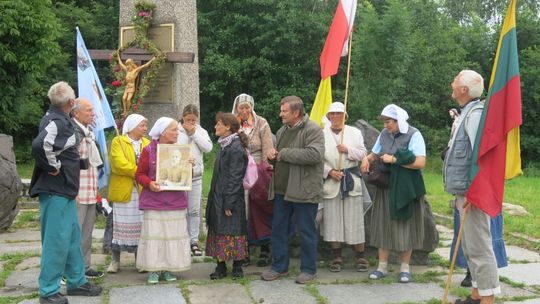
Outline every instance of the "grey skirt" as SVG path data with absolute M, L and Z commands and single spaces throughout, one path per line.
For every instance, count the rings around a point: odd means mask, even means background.
M 375 199 L 372 210 L 370 232 L 370 245 L 377 248 L 386 249 L 400 252 L 405 251 L 419 249 L 423 249 L 424 231 L 424 198 L 415 204 L 411 218 L 405 221 L 392 220 L 390 217 L 389 204 L 389 193 L 388 189 L 383 189 L 377 188 Z

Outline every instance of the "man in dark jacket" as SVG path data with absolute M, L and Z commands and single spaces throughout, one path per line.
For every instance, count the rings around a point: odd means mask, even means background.
M 268 159 L 274 162 L 274 174 L 269 189 L 269 199 L 274 199 L 274 209 L 271 240 L 273 262 L 270 270 L 261 275 L 262 280 L 271 281 L 288 274 L 289 258 L 289 230 L 293 213 L 301 235 L 300 274 L 294 281 L 299 284 L 304 284 L 314 279 L 316 275 L 316 263 L 318 235 L 315 222 L 318 207 L 318 203 L 322 200 L 324 157 L 324 136 L 320 127 L 305 114 L 302 100 L 296 96 L 287 96 L 281 100 L 281 107 L 280 116 L 284 125 L 277 131 L 277 147 L 269 152 Z
M 75 96 L 73 89 L 65 82 L 58 82 L 49 89 L 48 95 L 51 104 L 49 109 L 40 122 L 39 133 L 32 143 L 32 154 L 35 159 L 35 165 L 30 187 L 30 195 L 34 197 L 39 196 L 42 246 L 41 267 L 39 278 L 40 303 L 68 303 L 67 299 L 59 293 L 60 289 L 60 281 L 63 276 L 67 278 L 67 295 L 98 296 L 103 288 L 88 283 L 84 274 L 84 264 L 80 244 L 80 230 L 77 218 L 77 207 L 75 199 L 79 189 L 79 178 L 80 162 L 78 150 L 79 141 L 77 137 L 71 120 L 68 115 L 74 106 Z

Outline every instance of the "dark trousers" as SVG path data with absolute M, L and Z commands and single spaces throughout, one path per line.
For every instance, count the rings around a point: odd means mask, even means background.
M 317 245 L 318 239 L 318 235 L 315 222 L 315 218 L 317 213 L 318 204 L 312 203 L 296 203 L 285 200 L 283 195 L 275 194 L 272 224 L 272 231 L 271 240 L 273 260 L 272 269 L 280 273 L 287 272 L 289 267 L 289 241 L 291 224 L 293 215 L 294 215 L 301 239 L 300 258 L 301 262 L 300 271 L 305 273 L 316 274 Z

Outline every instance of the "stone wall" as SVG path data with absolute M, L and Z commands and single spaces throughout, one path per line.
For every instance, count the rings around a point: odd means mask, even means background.
M 17 171 L 16 168 L 15 156 L 13 150 L 13 144 L 12 137 L 4 134 L 0 134 L 0 216 L 0 231 L 4 230 L 9 227 L 19 212 L 18 199 L 22 189 L 22 184 Z

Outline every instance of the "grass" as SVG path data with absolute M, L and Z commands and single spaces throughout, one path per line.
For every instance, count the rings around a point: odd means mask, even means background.
M 21 178 L 31 178 L 33 170 L 34 164 L 33 162 L 29 163 L 17 163 L 17 170 L 20 177 Z
M 13 223 L 10 227 L 9 229 L 32 228 L 39 228 L 40 226 L 40 218 L 39 211 L 31 210 L 20 210 Z
M 504 224 L 505 240 L 509 243 L 518 245 L 516 238 L 511 235 L 515 233 L 520 233 L 540 240 L 540 204 L 537 203 L 537 195 L 535 189 L 540 183 L 540 177 L 535 174 L 532 170 L 528 177 L 528 171 L 522 176 L 506 182 L 503 202 L 523 206 L 530 215 L 522 216 L 504 216 Z M 427 198 L 434 212 L 442 215 L 452 216 L 452 211 L 449 204 L 452 196 L 445 192 L 442 178 L 441 169 L 442 165 L 440 160 L 434 158 L 424 172 L 424 177 L 427 193 Z
M 39 256 L 39 253 L 14 253 L 12 254 L 5 254 L 0 256 L 0 260 L 4 262 L 3 268 L 0 274 L 0 287 L 5 287 L 5 281 L 9 276 L 16 266 L 24 260 L 31 257 Z

